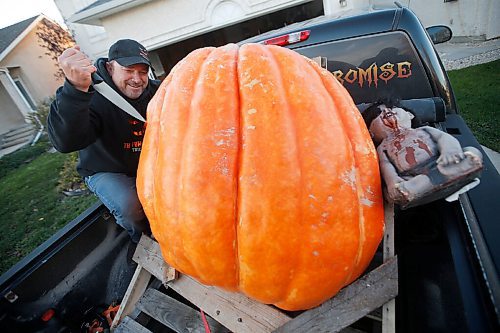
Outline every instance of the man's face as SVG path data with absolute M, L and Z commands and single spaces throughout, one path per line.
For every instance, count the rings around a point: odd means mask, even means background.
M 112 61 L 107 64 L 107 69 L 116 87 L 126 96 L 131 99 L 138 99 L 148 84 L 148 66 L 145 64 L 135 64 L 127 67 L 121 66 L 117 61 Z

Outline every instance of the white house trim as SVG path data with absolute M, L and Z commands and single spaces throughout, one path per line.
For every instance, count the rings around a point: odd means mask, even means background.
M 24 117 L 27 122 L 29 113 L 33 111 L 29 103 L 25 98 L 15 83 L 9 72 L 8 68 L 0 68 L 0 81 L 3 85 L 5 89 L 16 105 Z
M 244 8 L 241 3 L 235 1 L 229 0 L 222 1 L 218 0 L 210 2 L 205 11 L 205 14 L 207 14 L 207 18 L 205 18 L 212 26 L 214 25 L 218 26 L 226 23 L 238 20 L 240 18 L 244 17 L 248 14 L 249 10 L 248 8 Z M 216 5 L 211 6 L 213 2 Z
M 105 3 L 76 13 L 69 18 L 70 22 L 87 24 L 92 25 L 96 25 L 103 26 L 100 19 L 102 18 L 143 4 L 154 0 L 113 0 Z

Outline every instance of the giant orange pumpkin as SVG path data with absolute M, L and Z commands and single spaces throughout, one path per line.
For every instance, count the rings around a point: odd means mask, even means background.
M 197 49 L 179 62 L 164 81 L 148 108 L 148 122 L 140 159 L 137 182 L 139 196 L 165 260 L 172 266 L 206 284 L 241 292 L 259 301 L 290 310 L 311 308 L 331 297 L 361 274 L 371 260 L 383 234 L 383 210 L 377 155 L 367 130 L 350 96 L 329 72 L 295 52 L 281 47 L 250 44 L 240 46 L 230 44 L 223 47 Z

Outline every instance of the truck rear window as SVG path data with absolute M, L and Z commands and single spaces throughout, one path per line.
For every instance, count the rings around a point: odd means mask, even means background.
M 324 43 L 295 49 L 294 50 L 310 58 L 321 57 L 326 57 L 326 68 L 335 75 L 340 82 L 348 89 L 356 104 L 374 102 L 382 98 L 389 98 L 410 99 L 432 97 L 433 93 L 424 69 L 420 60 L 413 46 L 405 33 L 401 32 L 391 32 L 383 34 L 367 36 L 350 39 Z

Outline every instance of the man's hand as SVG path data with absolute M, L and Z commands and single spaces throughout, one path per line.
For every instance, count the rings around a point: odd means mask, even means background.
M 66 49 L 59 57 L 58 61 L 68 81 L 77 89 L 81 91 L 87 92 L 91 84 L 91 74 L 97 70 L 88 56 L 81 52 L 79 46 L 75 45 L 74 47 Z

